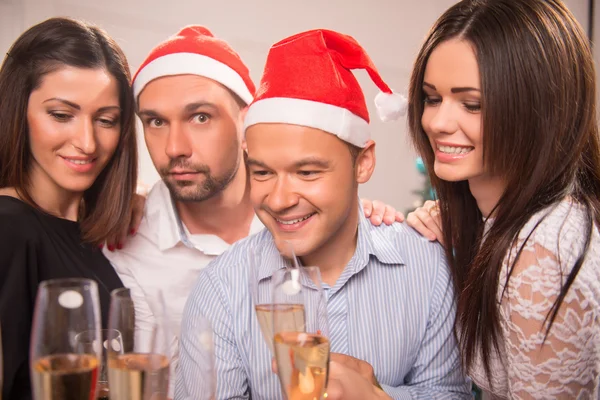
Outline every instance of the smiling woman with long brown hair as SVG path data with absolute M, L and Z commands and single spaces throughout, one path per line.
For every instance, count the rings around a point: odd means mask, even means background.
M 591 48 L 583 31 L 561 0 L 464 0 L 449 9 L 435 24 L 418 56 L 410 83 L 409 122 L 413 139 L 428 168 L 439 201 L 409 215 L 408 222 L 427 235 L 434 234 L 444 242 L 458 294 L 457 331 L 466 370 L 479 386 L 501 398 L 597 398 L 600 372 L 600 152 L 596 110 L 596 81 Z
M 600 144 L 596 111 L 596 79 L 590 44 L 579 24 L 560 0 L 462 0 L 450 8 L 436 21 L 419 53 L 410 79 L 409 128 L 416 148 L 425 161 L 438 201 L 427 203 L 407 216 L 407 222 L 430 240 L 437 239 L 444 243 L 458 297 L 456 327 L 465 372 L 494 399 L 600 399 Z M 328 399 L 390 399 L 386 394 L 373 388 L 367 373 L 352 366 L 331 363 Z
M 0 70 L 0 204 L 0 316 L 4 357 L 3 399 L 20 400 L 31 398 L 28 355 L 32 313 L 38 283 L 46 279 L 76 277 L 93 279 L 98 283 L 103 326 L 106 327 L 110 291 L 123 285 L 115 271 L 99 250 L 98 245 L 121 230 L 124 221 L 129 221 L 137 171 L 137 156 L 134 119 L 134 102 L 130 87 L 129 67 L 122 51 L 113 40 L 97 27 L 69 19 L 52 18 L 29 29 L 18 38 L 9 51 Z

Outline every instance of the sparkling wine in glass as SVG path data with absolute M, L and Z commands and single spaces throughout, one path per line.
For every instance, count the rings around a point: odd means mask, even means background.
M 108 378 L 111 400 L 168 400 L 170 364 L 170 337 L 168 333 L 168 327 L 164 320 L 162 315 L 157 315 L 156 323 L 149 332 L 135 332 L 135 313 L 134 304 L 128 288 L 114 290 L 111 294 L 111 302 L 109 318 L 109 329 L 118 331 L 122 337 L 135 338 L 132 349 L 125 346 L 125 352 L 115 351 L 109 346 L 108 351 Z
M 95 351 L 99 348 L 101 353 L 100 366 L 97 385 L 98 389 L 97 400 L 109 400 L 108 369 L 107 363 L 108 349 L 117 353 L 123 353 L 123 341 L 119 331 L 108 329 L 102 329 L 100 332 L 101 339 L 100 343 L 96 340 L 94 331 L 86 331 L 79 334 L 75 338 L 78 348 L 85 350 L 91 350 Z
M 273 340 L 274 336 L 273 327 L 273 312 L 276 310 L 283 315 L 280 318 L 280 324 L 284 324 L 284 314 L 286 315 L 285 322 L 292 329 L 305 325 L 303 304 L 299 304 L 292 307 L 274 304 L 272 298 L 267 290 L 259 290 L 261 278 L 261 264 L 254 248 L 250 248 L 248 252 L 249 268 L 249 278 L 250 290 L 257 319 L 263 336 L 272 354 L 274 354 L 274 345 Z M 293 247 L 290 242 L 286 242 L 287 250 L 291 257 L 294 266 L 298 266 Z
M 100 341 L 100 311 L 97 284 L 90 279 L 56 279 L 43 282 L 39 285 L 35 304 L 30 346 L 30 364 L 33 396 L 34 400 L 92 400 L 96 398 L 100 356 L 100 348 L 82 348 L 77 345 L 76 336 L 83 332 L 89 332 L 95 340 Z
M 273 293 L 273 303 L 276 307 L 273 312 L 274 350 L 278 373 L 284 396 L 287 400 L 321 400 L 326 392 L 330 349 L 328 337 L 327 306 L 325 295 L 323 291 L 319 267 L 302 267 L 281 269 L 275 272 L 272 277 Z M 304 324 L 293 324 L 291 315 L 301 309 L 304 315 Z

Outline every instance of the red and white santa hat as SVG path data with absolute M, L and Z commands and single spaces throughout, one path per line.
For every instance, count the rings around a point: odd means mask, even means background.
M 220 83 L 235 93 L 247 104 L 252 103 L 255 87 L 250 77 L 249 70 L 235 51 L 224 41 L 215 37 L 207 28 L 200 26 L 186 26 L 175 35 L 153 49 L 139 68 L 133 79 L 133 91 L 136 99 L 147 84 L 155 79 L 166 76 L 191 74 L 205 77 Z
M 406 98 L 392 91 L 382 79 L 372 61 L 365 51 L 354 38 L 332 31 L 319 29 L 297 34 L 274 44 L 269 51 L 263 76 L 255 98 L 248 111 L 245 120 L 245 128 L 261 123 L 281 123 L 305 126 L 315 128 L 334 134 L 343 140 L 359 147 L 364 147 L 370 139 L 369 115 L 362 90 L 351 69 L 365 69 L 372 80 L 381 91 L 374 100 L 380 117 L 384 121 L 394 120 L 405 114 L 407 103 Z

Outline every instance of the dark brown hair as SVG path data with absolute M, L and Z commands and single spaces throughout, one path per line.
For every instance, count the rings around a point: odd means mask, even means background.
M 497 297 L 501 267 L 504 258 L 514 246 L 519 232 L 533 215 L 548 207 L 553 207 L 568 196 L 586 208 L 587 224 L 582 229 L 586 242 L 546 320 L 546 335 L 550 329 L 564 298 L 580 269 L 590 244 L 592 229 L 600 220 L 600 157 L 596 109 L 596 88 L 594 64 L 588 39 L 574 17 L 560 0 L 464 0 L 452 7 L 438 19 L 429 34 L 417 58 L 410 82 L 409 124 L 413 141 L 424 159 L 439 200 L 447 257 L 451 266 L 458 299 L 457 323 L 460 330 L 460 344 L 466 370 L 472 366 L 477 349 L 481 349 L 485 368 L 490 376 L 490 357 L 492 348 L 499 349 L 500 330 Z M 506 184 L 505 190 L 494 211 L 494 222 L 483 240 L 483 219 L 466 181 L 452 182 L 443 181 L 433 174 L 434 153 L 421 124 L 425 97 L 422 86 L 426 67 L 430 54 L 442 42 L 457 38 L 467 41 L 472 45 L 478 61 L 481 80 L 484 166 L 491 176 L 501 177 Z M 514 266 L 514 262 L 509 268 L 509 278 Z M 516 249 L 520 255 L 522 247 Z
M 116 234 L 131 214 L 131 202 L 137 179 L 137 152 L 135 126 L 134 100 L 130 87 L 130 71 L 125 55 L 116 43 L 102 30 L 92 25 L 66 18 L 52 18 L 30 28 L 19 37 L 9 50 L 0 70 L 0 158 L 0 187 L 14 187 L 22 199 L 37 207 L 29 193 L 29 168 L 31 160 L 27 119 L 27 104 L 31 92 L 40 86 L 43 76 L 64 66 L 95 69 L 103 68 L 117 80 L 119 87 L 121 114 L 121 133 L 115 153 L 91 187 L 85 191 L 79 220 L 84 241 L 97 244 Z
M 350 143 L 346 142 L 346 144 L 349 150 L 351 157 L 352 162 L 354 167 L 356 167 L 356 161 L 358 158 L 360 154 L 363 149 L 357 146 Z

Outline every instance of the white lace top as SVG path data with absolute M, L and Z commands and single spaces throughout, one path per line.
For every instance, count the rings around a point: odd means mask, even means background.
M 498 299 L 501 303 L 500 316 L 504 343 L 501 347 L 501 354 L 495 354 L 491 365 L 493 389 L 480 361 L 476 362 L 469 374 L 477 385 L 494 398 L 509 399 L 599 399 L 600 353 L 600 237 L 597 226 L 593 230 L 593 237 L 587 256 L 560 309 L 544 345 L 542 347 L 546 326 L 542 324 L 558 295 L 585 243 L 586 216 L 583 207 L 564 201 L 543 220 L 527 241 L 503 295 L 508 269 L 514 260 L 518 249 L 540 220 L 549 210 L 541 212 L 533 217 L 520 232 L 517 245 L 505 258 L 500 276 Z

